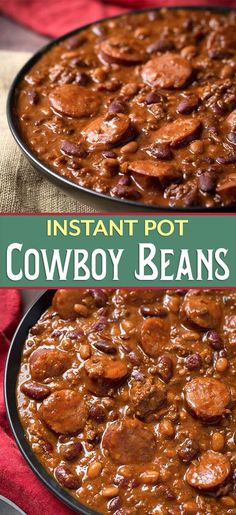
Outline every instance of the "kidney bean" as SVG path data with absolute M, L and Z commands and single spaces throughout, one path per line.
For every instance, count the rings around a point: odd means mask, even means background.
M 178 446 L 177 450 L 177 454 L 180 460 L 185 463 L 188 463 L 194 459 L 199 453 L 200 449 L 198 444 L 197 441 L 193 440 L 194 439 L 187 438 Z
M 96 306 L 99 308 L 106 306 L 106 305 L 108 301 L 108 297 L 105 291 L 104 291 L 100 289 L 92 289 L 90 291 L 94 299 Z
M 177 112 L 181 114 L 189 114 L 193 112 L 197 107 L 199 103 L 199 100 L 197 96 L 195 95 L 188 95 L 190 96 L 183 97 L 180 101 L 177 106 Z
M 187 18 L 183 23 L 183 29 L 187 31 L 192 31 L 194 27 L 194 23 L 192 19 L 191 18 Z
M 105 316 L 101 316 L 97 321 L 92 324 L 90 328 L 90 332 L 94 332 L 98 331 L 98 332 L 102 331 L 107 327 L 108 323 L 108 321 L 106 317 Z
M 140 314 L 144 317 L 150 317 L 148 316 L 155 317 L 163 317 L 167 316 L 168 312 L 166 308 L 162 307 L 158 308 L 150 307 L 145 305 L 141 305 L 140 308 Z
M 29 92 L 28 90 L 28 95 L 30 104 L 33 105 L 37 105 L 39 102 L 39 95 L 36 91 L 32 90 L 30 90 Z
M 236 132 L 231 131 L 228 135 L 228 139 L 231 143 L 236 144 Z
M 84 335 L 84 333 L 82 329 L 78 331 L 68 331 L 70 332 L 66 333 L 66 337 L 70 339 L 76 339 Z
M 229 154 L 225 156 L 221 156 L 217 157 L 217 162 L 220 164 L 222 164 L 226 165 L 236 163 L 236 154 Z
M 96 405 L 91 406 L 89 410 L 89 414 L 90 418 L 94 420 L 99 423 L 105 422 L 107 418 L 107 413 L 105 408 L 104 407 L 104 406 L 98 404 L 94 404 Z
M 78 71 L 75 78 L 75 82 L 83 86 L 87 85 L 89 83 L 90 79 L 89 75 L 87 73 L 80 71 Z
M 45 325 L 42 323 L 37 323 L 36 325 L 31 328 L 30 333 L 33 335 L 40 335 L 44 332 L 45 328 Z
M 103 154 L 102 154 L 104 158 L 108 158 L 115 159 L 117 158 L 117 154 L 115 152 L 111 151 L 104 151 Z
M 132 180 L 130 176 L 128 175 L 124 175 L 123 177 L 122 175 L 118 182 L 119 185 L 124 186 L 130 186 L 132 184 Z
M 38 400 L 42 400 L 49 396 L 50 392 L 51 392 L 50 388 L 45 385 L 43 385 L 32 382 L 29 381 L 22 384 L 20 388 L 22 392 L 30 398 L 37 401 Z
M 133 188 L 128 188 L 118 183 L 116 186 L 111 189 L 111 194 L 120 198 L 128 199 L 133 200 L 139 200 L 141 197 L 141 193 L 140 193 L 136 190 Z
M 193 353 L 186 358 L 186 360 L 185 364 L 188 370 L 199 370 L 202 366 L 202 359 L 200 354 L 198 353 Z
M 126 477 L 122 475 L 117 474 L 114 479 L 114 481 L 113 481 L 115 485 L 122 487 L 126 487 L 128 486 L 130 481 L 130 477 Z
M 107 506 L 109 511 L 113 512 L 120 508 L 121 507 L 121 503 L 120 498 L 121 497 L 118 496 L 114 497 L 109 501 L 108 506 Z
M 205 337 L 208 342 L 213 349 L 217 351 L 218 351 L 224 348 L 223 342 L 221 337 L 217 331 L 213 330 L 209 330 L 205 335 Z
M 83 447 L 81 442 L 71 442 L 62 446 L 60 450 L 60 455 L 61 453 L 62 457 L 69 461 L 71 461 L 80 456 L 83 450 Z
M 83 35 L 76 35 L 66 40 L 65 45 L 65 47 L 69 50 L 71 50 L 77 48 L 86 42 L 86 37 Z
M 173 363 L 170 357 L 165 355 L 163 355 L 158 358 L 158 359 L 156 367 L 159 377 L 166 383 L 168 383 L 172 377 L 173 375 Z
M 139 365 L 140 364 L 142 360 L 141 360 L 140 356 L 139 356 L 133 351 L 132 350 L 129 354 L 129 360 L 130 360 L 132 364 L 137 365 Z
M 147 149 L 148 154 L 149 154 L 157 159 L 162 160 L 169 160 L 173 158 L 173 153 L 168 143 L 154 143 L 153 145 L 148 148 Z
M 148 105 L 158 103 L 162 100 L 161 99 L 160 95 L 155 92 L 151 92 L 147 94 L 145 98 L 145 103 Z
M 198 178 L 198 186 L 201 191 L 205 193 L 211 193 L 215 190 L 216 182 L 216 178 L 212 173 L 206 172 L 202 172 Z
M 170 40 L 164 39 L 159 39 L 149 45 L 146 50 L 147 50 L 148 53 L 151 54 L 158 52 L 164 52 L 172 50 L 174 48 L 174 44 Z
M 71 156 L 80 157 L 85 157 L 87 156 L 87 152 L 83 147 L 82 145 L 74 143 L 69 141 L 63 140 L 61 143 L 60 150 L 66 154 Z
M 124 113 L 126 112 L 126 108 L 125 104 L 118 100 L 113 100 L 113 102 L 109 105 L 108 112 L 111 113 Z
M 56 338 L 60 337 L 60 336 L 65 334 L 68 331 L 65 328 L 63 329 L 57 329 L 52 332 L 50 336 L 52 337 L 50 338 Z
M 144 375 L 141 371 L 137 370 L 133 370 L 131 376 L 138 381 L 143 381 L 145 376 Z
M 113 355 L 117 353 L 117 348 L 112 345 L 107 341 L 103 340 L 99 340 L 94 343 L 94 347 L 100 351 L 105 353 Z
M 55 472 L 55 476 L 59 483 L 64 487 L 71 490 L 76 490 L 81 487 L 81 482 L 80 478 L 75 476 L 70 470 L 69 468 L 63 465 L 60 465 L 56 467 Z

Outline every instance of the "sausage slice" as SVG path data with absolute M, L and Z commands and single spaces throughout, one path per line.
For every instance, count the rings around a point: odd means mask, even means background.
M 85 369 L 88 375 L 91 379 L 96 381 L 103 380 L 112 384 L 114 382 L 120 381 L 127 377 L 128 373 L 128 368 L 125 362 L 120 359 L 113 359 L 107 356 L 94 356 L 87 360 L 85 364 Z
M 182 147 L 188 145 L 192 141 L 199 138 L 201 130 L 201 123 L 198 119 L 194 118 L 184 117 L 180 117 L 172 122 L 168 123 L 163 126 L 158 130 L 153 133 L 152 138 L 155 142 L 164 143 L 168 143 L 171 147 L 176 148 Z
M 219 420 L 225 413 L 230 401 L 230 393 L 226 385 L 217 379 L 208 377 L 196 377 L 185 386 L 184 390 L 186 403 L 190 411 L 196 416 L 204 422 L 213 423 Z
M 181 310 L 183 318 L 188 322 L 190 322 L 204 329 L 213 329 L 217 327 L 220 321 L 222 313 L 220 304 L 208 293 L 194 290 L 188 292 L 185 296 L 182 306 Z
M 58 289 L 53 298 L 52 305 L 54 310 L 57 311 L 60 316 L 64 319 L 72 319 L 77 317 L 78 315 L 74 309 L 75 304 L 81 304 L 84 299 L 89 295 L 92 299 L 92 295 L 84 290 L 76 289 Z
M 148 462 L 152 460 L 155 452 L 155 440 L 154 435 L 142 422 L 135 419 L 126 419 L 114 423 L 108 427 L 104 434 L 102 443 L 103 447 L 107 450 L 112 460 L 120 464 L 127 464 Z
M 138 160 L 129 163 L 128 169 L 135 173 L 152 177 L 158 178 L 161 182 L 166 181 L 174 181 L 179 180 L 182 175 L 179 170 L 178 170 L 171 164 L 161 162 L 157 162 L 149 160 Z
M 151 317 L 144 320 L 142 324 L 141 333 L 141 345 L 143 349 L 146 354 L 152 357 L 156 357 L 160 354 L 163 344 L 165 345 L 166 339 L 168 336 L 168 324 L 166 319 L 164 319 L 153 317 Z
M 115 63 L 125 65 L 131 65 L 144 61 L 145 55 L 142 45 L 136 40 L 131 38 L 130 37 L 128 42 L 124 41 L 123 37 L 114 36 L 102 42 L 100 47 L 101 51 L 101 55 L 102 59 L 109 63 Z
M 145 83 L 147 83 L 153 86 L 161 88 L 174 89 L 182 88 L 190 78 L 192 74 L 192 67 L 189 61 L 178 55 L 170 52 L 168 52 L 160 56 L 154 57 L 150 60 L 143 66 L 142 73 L 142 77 Z
M 77 433 L 82 431 L 88 417 L 88 411 L 86 406 L 80 393 L 69 389 L 62 389 L 54 392 L 46 399 L 42 403 L 39 410 L 40 416 L 47 426 L 56 433 L 63 434 Z
M 95 93 L 89 90 L 84 87 L 77 84 L 68 84 L 56 87 L 49 96 L 49 101 L 52 109 L 59 113 L 63 115 L 68 116 L 75 118 L 87 117 L 97 112 L 101 103 L 100 98 L 97 92 Z
M 231 473 L 231 465 L 228 457 L 221 453 L 215 452 L 211 450 L 204 452 L 197 462 L 196 461 L 190 465 L 186 473 L 186 479 L 190 486 L 205 491 L 209 491 L 217 488 L 224 484 L 229 478 Z
M 66 353 L 58 349 L 54 348 L 40 347 L 31 354 L 29 361 L 30 365 L 30 370 L 32 379 L 36 381 L 42 381 L 48 378 L 52 377 L 56 377 L 61 375 L 70 367 L 71 363 L 69 358 Z
M 105 148 L 115 146 L 119 144 L 127 142 L 134 138 L 134 131 L 131 125 L 130 118 L 126 115 L 121 113 L 117 113 L 107 118 L 99 117 L 92 121 L 82 132 L 83 135 L 88 142 L 92 148 Z

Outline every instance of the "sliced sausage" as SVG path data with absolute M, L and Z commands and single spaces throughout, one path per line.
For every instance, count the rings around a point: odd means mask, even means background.
M 166 319 L 162 319 L 154 317 L 151 317 L 144 320 L 142 324 L 141 333 L 141 345 L 143 349 L 146 354 L 152 357 L 157 357 L 161 352 L 162 346 L 166 344 L 166 340 L 168 337 L 168 323 Z
M 236 47 L 236 34 L 234 26 L 227 26 L 211 32 L 207 39 L 207 46 L 208 54 L 210 58 L 223 58 L 229 56 Z
M 207 491 L 213 490 L 219 487 L 225 483 L 229 479 L 231 472 L 231 465 L 228 457 L 221 453 L 215 452 L 210 450 L 205 452 L 204 452 L 197 462 L 196 461 L 190 465 L 186 473 L 186 479 L 189 485 L 200 490 Z
M 100 46 L 101 54 L 102 59 L 109 63 L 115 63 L 125 65 L 132 65 L 143 61 L 145 57 L 145 53 L 141 44 L 137 40 L 130 38 L 128 42 L 124 41 L 123 37 L 114 36 L 103 41 Z
M 159 143 L 167 143 L 173 148 L 177 148 L 185 146 L 195 139 L 199 139 L 201 131 L 201 123 L 198 119 L 194 118 L 184 117 L 179 117 L 179 118 L 170 123 L 166 124 L 152 134 L 152 139 Z
M 216 192 L 220 195 L 221 199 L 228 204 L 235 203 L 236 201 L 236 173 L 231 173 L 219 181 L 216 188 Z
M 179 181 L 182 176 L 181 172 L 177 169 L 171 164 L 161 162 L 157 162 L 148 160 L 138 160 L 129 163 L 128 169 L 135 173 L 152 177 L 155 177 L 159 179 L 161 183 L 168 181 L 172 182 L 173 181 Z
M 167 396 L 166 393 L 166 388 L 160 380 L 153 380 L 150 378 L 146 378 L 145 382 L 141 381 L 135 381 L 132 385 L 130 391 L 130 395 L 131 405 L 137 417 L 142 419 L 151 414 L 154 413 L 160 409 L 166 401 Z
M 204 329 L 213 329 L 217 327 L 220 321 L 222 313 L 221 306 L 216 300 L 212 298 L 211 294 L 200 291 L 193 290 L 188 292 L 185 296 L 182 306 L 181 311 L 183 318 L 188 322 L 190 322 Z
M 102 117 L 97 118 L 90 123 L 82 132 L 83 135 L 88 142 L 91 146 L 91 148 L 103 148 L 112 147 L 118 145 L 122 143 L 123 144 L 133 139 L 134 135 L 134 130 L 131 124 L 130 120 L 128 116 L 122 113 L 117 113 L 106 118 Z
M 230 401 L 230 393 L 226 385 L 217 379 L 208 377 L 196 377 L 185 386 L 184 391 L 186 404 L 190 411 L 204 422 L 211 423 L 218 421 L 225 413 Z
M 129 371 L 126 363 L 120 359 L 112 359 L 111 357 L 105 356 L 94 356 L 86 361 L 85 365 L 85 369 L 90 379 L 97 381 L 101 380 L 107 382 L 112 383 L 123 380 L 127 377 Z
M 49 387 L 45 385 L 35 383 L 31 381 L 26 381 L 28 382 L 23 383 L 20 388 L 21 392 L 28 396 L 30 398 L 37 401 L 38 400 L 42 400 L 49 396 L 49 395 L 51 391 Z
M 154 57 L 145 64 L 142 69 L 142 77 L 144 81 L 152 86 L 161 88 L 174 89 L 182 88 L 190 78 L 192 74 L 192 67 L 189 61 L 178 55 L 170 52 L 162 55 Z
M 107 450 L 111 458 L 116 462 L 122 464 L 142 463 L 151 461 L 153 459 L 155 451 L 155 440 L 154 435 L 142 422 L 135 419 L 126 419 L 114 423 L 108 427 L 104 434 L 102 443 L 103 447 Z
M 56 433 L 63 434 L 67 434 L 81 432 L 84 428 L 88 415 L 88 411 L 84 401 L 80 393 L 69 389 L 64 389 L 53 392 L 47 399 L 45 399 L 42 403 L 39 409 L 39 415 L 49 428 Z
M 32 379 L 38 381 L 42 381 L 48 378 L 52 377 L 56 377 L 61 375 L 70 367 L 71 363 L 70 359 L 65 352 L 55 348 L 40 347 L 31 354 L 29 362 L 30 364 L 30 370 Z
M 92 295 L 84 290 L 76 289 L 58 289 L 53 298 L 52 305 L 54 310 L 57 311 L 60 316 L 64 319 L 76 318 L 78 315 L 74 309 L 75 304 L 81 304 L 85 298 Z
M 101 103 L 100 97 L 97 92 L 95 93 L 91 91 L 84 87 L 77 84 L 65 84 L 57 87 L 50 93 L 49 97 L 49 101 L 52 109 L 61 114 L 75 118 L 87 117 L 97 112 Z
M 234 109 L 228 116 L 226 119 L 226 123 L 233 129 L 235 129 L 236 127 L 236 109 Z

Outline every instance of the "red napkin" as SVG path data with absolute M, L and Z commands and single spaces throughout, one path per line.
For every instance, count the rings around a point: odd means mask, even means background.
M 105 17 L 115 15 L 128 10 L 137 8 L 154 7 L 166 7 L 180 4 L 183 5 L 213 5 L 218 4 L 223 6 L 236 7 L 236 0 L 179 0 L 179 2 L 175 0 L 48 0 L 0 0 L 0 10 L 8 16 L 38 32 L 48 36 L 55 37 L 83 25 Z
M 0 290 L 0 303 L 1 307 L 0 328 L 0 440 L 1 444 L 0 461 L 0 494 L 8 498 L 14 502 L 28 515 L 72 515 L 74 512 L 66 507 L 52 495 L 36 477 L 32 472 L 17 448 L 8 423 L 5 408 L 3 394 L 3 382 L 5 363 L 9 345 L 9 341 L 20 319 L 20 296 L 18 291 L 14 290 Z

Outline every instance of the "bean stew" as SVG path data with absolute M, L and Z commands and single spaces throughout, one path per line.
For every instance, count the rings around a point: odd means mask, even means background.
M 159 10 L 130 14 L 96 23 L 57 43 L 41 56 L 21 81 L 16 95 L 15 116 L 21 133 L 26 143 L 37 157 L 60 175 L 82 187 L 116 198 L 140 202 L 149 205 L 179 208 L 236 206 L 236 12 L 223 13 L 205 10 Z
M 76 499 L 101 514 L 130 515 L 232 515 L 236 513 L 235 475 L 236 471 L 236 290 L 101 290 L 69 289 L 56 291 L 51 305 L 32 328 L 24 345 L 16 392 L 19 415 L 30 447 L 47 471 Z

